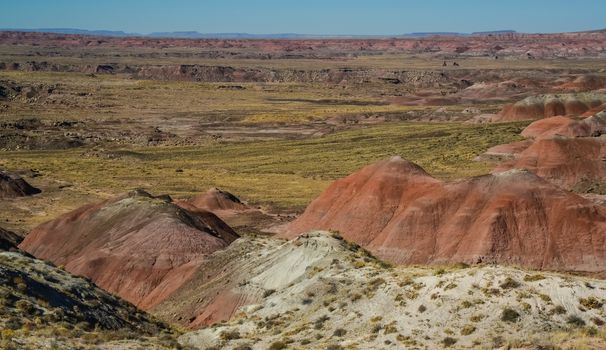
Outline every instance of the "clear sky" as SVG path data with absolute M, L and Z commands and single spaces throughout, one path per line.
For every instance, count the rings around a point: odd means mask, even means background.
M 466 32 L 511 29 L 524 32 L 547 32 L 576 31 L 606 28 L 606 0 L 366 0 L 148 0 L 4 0 L 0 10 L 0 28 L 73 28 L 95 30 L 100 29 L 144 33 L 159 31 L 197 31 L 205 33 L 242 32 L 257 34 L 289 33 L 312 34 L 352 34 L 389 35 L 413 32 L 442 31 Z

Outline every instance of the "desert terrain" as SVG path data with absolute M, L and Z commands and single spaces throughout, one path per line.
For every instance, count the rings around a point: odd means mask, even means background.
M 402 38 L 196 39 L 97 36 L 0 30 L 0 304 L 0 347 L 8 349 L 470 349 L 606 349 L 606 119 L 606 31 L 551 34 L 491 33 L 463 36 L 431 36 Z

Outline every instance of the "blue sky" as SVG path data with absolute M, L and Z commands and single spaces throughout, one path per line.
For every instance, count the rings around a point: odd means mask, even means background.
M 606 0 L 367 0 L 216 0 L 101 0 L 7 0 L 2 4 L 0 12 L 0 28 L 66 28 L 120 30 L 143 33 L 158 31 L 186 31 L 191 30 L 208 33 L 229 32 L 243 32 L 259 34 L 284 33 L 323 34 L 357 34 L 384 35 L 431 31 L 450 31 L 465 32 L 510 29 L 526 32 L 549 32 L 572 31 L 606 28 Z

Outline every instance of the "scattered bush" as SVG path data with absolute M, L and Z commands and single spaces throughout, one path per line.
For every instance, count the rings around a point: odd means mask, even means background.
M 551 297 L 549 295 L 543 294 L 539 294 L 539 298 L 545 302 L 547 303 L 551 303 L 552 301 Z
M 514 289 L 520 287 L 521 284 L 519 282 L 508 276 L 500 285 L 500 288 L 505 289 Z
M 443 347 L 449 347 L 457 343 L 457 339 L 450 337 L 446 337 L 442 340 L 442 344 L 445 346 Z
M 600 318 L 596 317 L 592 317 L 591 320 L 595 325 L 599 326 L 603 326 L 605 324 L 604 320 L 603 320 Z
M 579 304 L 588 309 L 598 309 L 602 307 L 603 303 L 595 297 L 591 296 L 592 297 L 584 298 L 579 298 Z
M 273 289 L 268 289 L 263 292 L 263 298 L 267 298 L 268 297 L 274 293 L 275 293 L 275 290 Z
M 340 337 L 344 336 L 347 332 L 347 331 L 341 328 L 338 328 L 333 332 L 333 336 Z
M 469 324 L 465 326 L 464 326 L 460 333 L 461 333 L 462 336 L 466 336 L 472 334 L 474 331 L 475 333 L 476 327 L 473 325 Z
M 508 322 L 517 322 L 520 317 L 520 315 L 516 310 L 509 308 L 504 308 L 501 314 L 501 321 Z
M 463 309 L 469 308 L 473 306 L 473 303 L 472 302 L 468 300 L 464 300 L 461 304 L 461 308 L 465 308 Z
M 240 333 L 236 330 L 228 330 L 230 331 L 225 331 L 220 334 L 220 336 L 221 340 L 226 341 L 238 339 L 240 339 Z
M 395 325 L 391 324 L 386 326 L 385 327 L 384 334 L 390 334 L 397 333 L 398 331 Z
M 570 315 L 567 319 L 567 323 L 573 326 L 577 327 L 581 327 L 585 325 L 585 321 L 581 318 L 575 315 Z
M 558 305 L 554 307 L 553 312 L 554 313 L 560 315 L 566 314 L 567 311 L 566 310 L 562 305 Z
M 422 313 L 426 311 L 427 309 L 424 305 L 420 305 L 418 309 L 419 312 Z
M 483 315 L 477 314 L 478 315 L 473 315 L 470 319 L 470 321 L 474 322 L 478 322 L 482 320 L 484 317 Z
M 280 341 L 276 341 L 270 345 L 269 350 L 279 350 L 286 349 L 287 347 L 287 346 L 284 342 Z
M 527 275 L 524 277 L 524 281 L 527 282 L 532 282 L 542 280 L 546 278 L 543 275 L 539 274 L 535 274 L 533 275 Z

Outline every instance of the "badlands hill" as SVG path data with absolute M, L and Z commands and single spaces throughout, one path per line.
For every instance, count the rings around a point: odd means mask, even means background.
M 512 268 L 493 266 L 458 267 L 445 269 L 390 267 L 371 256 L 358 246 L 327 232 L 312 232 L 286 242 L 268 238 L 242 238 L 218 254 L 222 257 L 232 256 L 228 263 L 213 271 L 221 270 L 223 275 L 195 283 L 195 278 L 163 305 L 162 315 L 170 315 L 171 308 L 192 313 L 210 299 L 217 300 L 213 311 L 235 305 L 240 306 L 228 322 L 219 323 L 181 336 L 180 343 L 199 349 L 341 349 L 352 348 L 363 349 L 486 348 L 534 346 L 569 346 L 567 338 L 583 327 L 603 324 L 604 317 L 602 301 L 606 294 L 604 281 L 545 273 L 539 274 Z M 587 343 L 596 341 L 585 338 Z
M 194 213 L 174 205 L 169 198 L 153 196 L 139 191 L 100 203 L 85 206 L 39 226 L 27 235 L 20 248 L 41 259 L 47 259 L 75 274 L 88 277 L 103 289 L 116 294 L 142 308 L 149 308 L 161 301 L 186 281 L 208 254 L 227 246 L 239 236 L 213 213 L 200 211 Z
M 528 171 L 514 170 L 498 174 L 481 176 L 454 182 L 443 182 L 432 177 L 417 165 L 396 156 L 366 167 L 345 178 L 336 181 L 311 203 L 302 215 L 282 230 L 281 237 L 292 238 L 312 229 L 338 230 L 347 239 L 357 243 L 390 262 L 408 264 L 474 263 L 481 262 L 524 265 L 530 268 L 600 273 L 606 268 L 606 209 L 595 205 L 583 198 L 553 185 Z
M 487 154 L 499 153 L 505 160 L 496 166 L 494 174 L 516 168 L 524 168 L 549 181 L 566 189 L 574 190 L 581 193 L 590 192 L 598 194 L 605 194 L 603 189 L 606 178 L 606 166 L 604 162 L 606 155 L 606 139 L 602 136 L 606 131 L 606 112 L 601 112 L 585 118 L 576 118 L 559 116 L 538 120 L 532 123 L 522 131 L 521 135 L 528 139 L 514 144 L 496 146 L 488 150 Z

